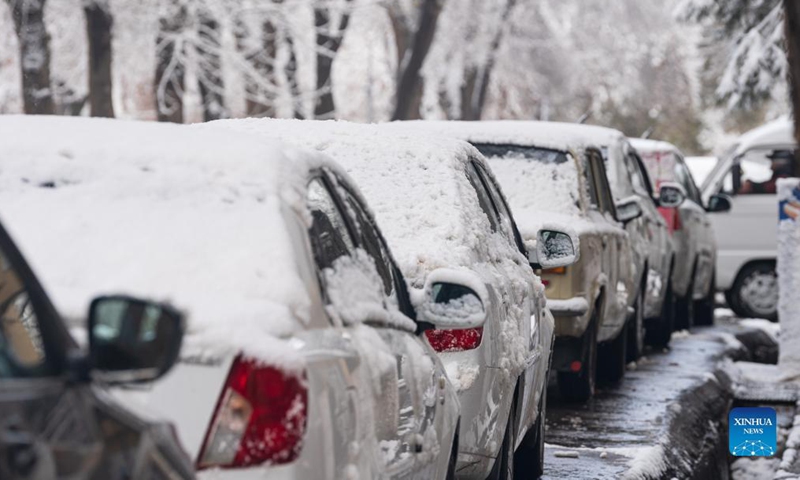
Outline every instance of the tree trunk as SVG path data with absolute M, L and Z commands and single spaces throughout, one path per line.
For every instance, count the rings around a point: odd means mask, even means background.
M 180 35 L 186 23 L 187 12 L 185 6 L 177 0 L 172 0 L 167 13 L 159 19 L 159 29 L 157 37 L 156 70 L 155 80 L 158 122 L 166 122 L 183 123 L 183 103 L 185 68 L 185 47 Z
M 225 107 L 224 96 L 224 83 L 221 56 L 221 37 L 219 24 L 208 10 L 201 9 L 198 14 L 198 43 L 197 47 L 198 67 L 198 85 L 203 106 L 203 121 L 210 121 L 228 117 L 228 113 Z
M 264 86 L 268 83 L 274 85 L 274 67 L 277 49 L 276 42 L 276 30 L 274 24 L 269 20 L 264 21 L 259 27 L 260 34 L 256 39 L 248 26 L 243 19 L 238 19 L 235 32 L 237 43 L 237 48 L 241 54 L 246 64 L 245 75 L 246 114 L 251 117 L 275 116 L 275 112 L 273 102 L 275 95 Z
M 333 95 L 331 72 L 334 58 L 341 44 L 349 22 L 349 6 L 345 6 L 345 10 L 341 14 L 338 27 L 335 31 L 331 31 L 330 26 L 331 19 L 330 10 L 327 6 L 321 6 L 314 9 L 314 22 L 315 26 L 317 51 L 316 58 L 316 84 L 317 98 L 314 111 L 314 116 L 319 119 L 332 118 L 335 114 L 335 105 Z
M 289 28 L 284 28 L 284 42 L 288 48 L 289 56 L 288 60 L 284 68 L 284 70 L 292 99 L 293 111 L 294 118 L 299 119 L 304 119 L 303 107 L 299 85 L 298 72 L 298 66 L 294 42 L 293 35 Z
M 410 57 L 403 58 L 396 91 L 396 104 L 392 120 L 401 120 L 413 118 L 420 118 L 420 107 L 422 92 L 422 84 L 421 69 L 432 44 L 435 35 L 437 22 L 442 8 L 441 0 L 423 0 L 420 10 L 420 18 L 418 28 L 414 35 Z
M 796 140 L 800 145 L 800 5 L 794 0 L 784 0 L 786 41 L 788 54 L 788 79 L 793 107 L 795 128 L 795 136 Z M 794 173 L 794 177 L 800 177 L 800 158 L 797 158 L 798 152 L 795 152 Z
M 51 114 L 55 112 L 50 74 L 50 65 L 51 55 L 49 43 L 50 37 L 46 29 L 44 21 L 44 14 L 45 0 L 6 0 L 10 4 L 16 34 L 19 42 L 24 112 L 28 114 Z
M 508 0 L 497 29 L 490 45 L 487 59 L 482 68 L 470 67 L 466 73 L 464 86 L 462 88 L 462 98 L 461 103 L 463 120 L 481 120 L 483 109 L 485 104 L 492 72 L 496 62 L 496 56 L 501 44 L 506 25 L 517 0 Z
M 111 48 L 113 19 L 107 2 L 99 0 L 84 3 L 89 53 L 89 100 L 91 117 L 114 117 L 112 97 L 112 52 Z

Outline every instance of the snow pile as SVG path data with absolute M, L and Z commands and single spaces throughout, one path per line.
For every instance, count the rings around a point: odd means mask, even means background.
M 305 170 L 327 164 L 322 157 L 236 135 L 176 125 L 58 117 L 0 116 L 0 217 L 29 260 L 60 312 L 72 320 L 83 319 L 93 296 L 120 293 L 168 301 L 188 314 L 188 327 L 183 356 L 218 356 L 242 350 L 265 361 L 285 362 L 293 348 L 277 338 L 291 335 L 308 319 L 310 306 L 306 285 L 297 272 L 294 249 L 303 244 L 287 234 L 283 212 L 287 205 L 297 209 L 298 189 L 305 188 Z
M 478 376 L 480 368 L 479 366 L 460 362 L 447 362 L 445 366 L 448 377 L 456 391 L 460 393 L 469 389 L 472 387 Z

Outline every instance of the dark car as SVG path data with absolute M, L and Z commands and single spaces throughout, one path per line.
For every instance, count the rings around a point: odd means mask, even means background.
M 159 479 L 194 478 L 192 464 L 179 445 L 169 425 L 142 419 L 117 405 L 101 387 L 151 381 L 166 373 L 176 360 L 183 339 L 184 325 L 182 316 L 168 306 L 124 296 L 97 297 L 92 303 L 88 315 L 88 349 L 79 348 L 68 332 L 62 319 L 5 229 L 0 223 L 0 479 Z

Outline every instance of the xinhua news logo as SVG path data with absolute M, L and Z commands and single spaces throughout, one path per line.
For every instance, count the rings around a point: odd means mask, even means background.
M 733 408 L 729 415 L 729 452 L 735 456 L 763 456 L 767 457 L 775 455 L 777 448 L 777 422 L 775 409 L 767 407 L 760 407 L 756 408 Z

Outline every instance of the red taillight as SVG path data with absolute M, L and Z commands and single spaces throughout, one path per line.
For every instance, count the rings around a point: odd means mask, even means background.
M 666 221 L 669 232 L 673 233 L 674 231 L 682 229 L 682 224 L 680 216 L 680 211 L 676 208 L 671 208 L 659 207 L 658 209 L 662 216 Z
M 288 463 L 296 459 L 301 451 L 306 422 L 307 406 L 307 392 L 303 378 L 287 374 L 277 369 L 238 356 L 234 361 L 224 387 L 198 459 L 198 468 L 220 467 L 224 468 L 243 467 L 265 463 L 278 464 Z
M 682 229 L 682 222 L 680 212 L 678 208 L 674 209 L 674 216 L 673 231 L 683 230 Z
M 438 352 L 451 352 L 471 350 L 477 348 L 481 344 L 483 332 L 483 327 L 479 328 L 454 330 L 427 330 L 425 334 L 432 348 Z

